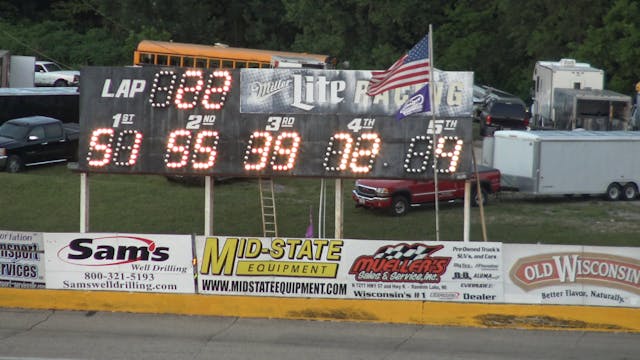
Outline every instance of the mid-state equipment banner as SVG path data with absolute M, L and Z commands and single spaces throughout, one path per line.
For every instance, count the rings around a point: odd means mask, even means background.
M 502 245 L 498 243 L 488 243 L 476 244 L 453 242 L 331 239 L 211 237 L 197 236 L 196 247 L 198 282 L 198 292 L 203 294 L 355 299 L 454 301 L 474 302 L 502 302 Z
M 622 247 L 608 247 L 529 245 L 504 244 L 505 283 L 505 301 L 509 303 L 585 305 L 632 307 L 640 307 L 640 248 Z
M 100 290 L 138 292 L 184 293 L 195 293 L 191 235 L 125 234 L 91 233 L 44 233 L 47 272 L 46 289 L 85 290 Z

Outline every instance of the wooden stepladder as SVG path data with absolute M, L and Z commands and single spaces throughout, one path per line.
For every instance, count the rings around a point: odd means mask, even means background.
M 278 235 L 276 213 L 276 208 L 274 187 L 273 178 L 259 178 L 259 184 L 261 207 L 262 216 L 263 236 L 266 237 L 277 237 Z

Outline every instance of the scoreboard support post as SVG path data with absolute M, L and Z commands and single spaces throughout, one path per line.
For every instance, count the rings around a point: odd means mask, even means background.
M 204 213 L 205 217 L 204 222 L 204 235 L 209 236 L 213 235 L 214 199 L 214 177 L 210 176 L 205 176 L 205 196 Z
M 335 182 L 335 224 L 334 226 L 335 230 L 334 239 L 342 239 L 343 235 L 343 199 L 342 195 L 343 191 L 343 183 L 342 179 L 336 179 Z
M 89 231 L 89 204 L 90 200 L 88 176 L 88 173 L 82 172 L 80 175 L 80 233 L 85 233 Z
M 470 242 L 470 204 L 471 184 L 470 180 L 466 178 L 464 188 L 464 207 L 463 214 L 464 212 L 463 219 L 464 217 L 463 223 L 464 221 L 463 228 L 463 242 Z

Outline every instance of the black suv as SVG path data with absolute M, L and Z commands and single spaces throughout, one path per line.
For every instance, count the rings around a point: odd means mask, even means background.
M 529 115 L 525 103 L 520 99 L 514 96 L 507 97 L 503 96 L 487 96 L 484 102 L 476 110 L 476 119 L 480 124 L 480 136 L 492 136 L 496 130 L 505 130 L 509 129 L 516 130 L 526 130 L 529 126 Z

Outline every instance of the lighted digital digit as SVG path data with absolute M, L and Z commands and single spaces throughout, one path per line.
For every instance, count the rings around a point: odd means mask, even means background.
M 297 132 L 283 132 L 277 136 L 274 147 L 274 149 L 271 164 L 274 171 L 287 171 L 292 169 L 295 165 L 296 158 L 301 139 Z M 285 159 L 284 163 L 281 163 L 280 159 Z
M 114 130 L 111 128 L 100 128 L 94 130 L 89 141 L 89 147 L 86 159 L 90 167 L 102 167 L 110 163 L 112 154 L 112 146 Z
M 325 170 L 333 172 L 338 171 L 343 171 L 347 169 L 353 145 L 353 138 L 349 133 L 341 132 L 333 135 L 330 139 L 326 150 L 323 164 L 325 169 Z
M 136 164 L 138 158 L 143 135 L 139 132 L 135 130 L 124 130 L 118 133 L 115 149 L 113 156 L 115 166 L 132 166 Z M 126 159 L 122 160 L 120 159 L 126 156 Z
M 190 131 L 185 129 L 179 129 L 171 132 L 169 135 L 166 148 L 165 159 L 165 164 L 167 168 L 182 168 L 186 166 L 189 160 L 190 146 L 192 135 Z
M 437 170 L 441 173 L 455 173 L 460 162 L 460 157 L 463 146 L 463 140 L 455 136 L 443 136 L 438 138 L 435 150 L 435 161 L 437 161 Z M 441 166 L 441 162 L 446 162 L 447 159 L 449 164 Z
M 218 131 L 204 130 L 198 133 L 196 137 L 195 144 L 193 148 L 192 161 L 192 168 L 199 170 L 204 170 L 212 168 L 215 163 L 217 154 L 217 147 L 219 139 Z
M 368 173 L 372 169 L 376 157 L 379 152 L 381 143 L 380 136 L 376 133 L 364 133 L 357 138 L 350 165 L 351 170 L 355 173 Z M 369 144 L 369 146 L 364 146 L 365 142 Z
M 226 100 L 227 93 L 230 91 L 232 77 L 229 71 L 218 70 L 220 71 L 215 71 L 208 76 L 205 92 L 202 101 L 202 105 L 207 109 L 214 110 L 218 110 L 222 108 Z M 217 96 L 217 100 L 212 99 Z
M 432 143 L 433 143 L 430 137 L 426 135 L 422 135 L 420 136 L 412 137 L 409 144 L 409 148 L 406 154 L 404 162 L 404 170 L 408 173 L 423 173 L 428 169 L 428 165 L 433 148 Z
M 266 167 L 273 138 L 268 132 L 264 132 L 256 131 L 251 135 L 245 152 L 244 165 L 245 170 L 249 170 L 253 171 L 257 170 L 261 170 Z
M 177 77 L 174 71 L 166 70 L 158 71 L 154 76 L 153 83 L 151 90 L 150 89 L 149 101 L 152 107 L 164 108 L 170 106 L 174 90 Z
M 202 78 L 202 72 L 198 70 L 188 70 L 181 76 L 180 85 L 176 92 L 175 98 L 174 102 L 179 109 L 193 109 L 197 104 L 199 95 L 202 90 L 204 82 Z M 191 94 L 191 100 L 189 101 L 185 100 L 185 95 Z

